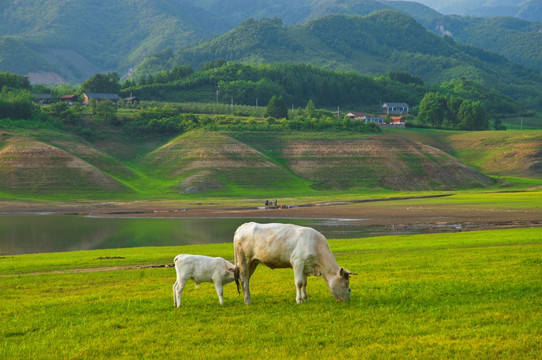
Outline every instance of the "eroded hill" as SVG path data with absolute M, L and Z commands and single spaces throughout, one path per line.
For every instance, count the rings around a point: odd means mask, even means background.
M 367 134 L 308 132 L 281 133 L 259 132 L 234 132 L 224 133 L 199 130 L 189 132 L 164 142 L 141 155 L 141 148 L 149 149 L 148 143 L 136 146 L 131 138 L 116 139 L 116 145 L 103 141 L 92 144 L 65 136 L 42 138 L 2 132 L 0 138 L 0 193 L 57 196 L 68 194 L 87 197 L 108 195 L 114 197 L 119 195 L 160 197 L 199 193 L 232 196 L 262 193 L 292 195 L 322 190 L 334 191 L 371 189 L 406 190 L 447 190 L 477 188 L 495 185 L 495 180 L 487 175 L 541 177 L 542 160 L 541 135 L 536 132 L 450 132 L 401 129 L 393 131 L 385 130 L 380 134 Z M 129 145 L 135 147 L 131 156 L 125 151 Z
M 130 189 L 122 183 L 108 174 L 102 169 L 96 167 L 79 157 L 69 153 L 59 148 L 32 138 L 11 135 L 3 132 L 0 137 L 0 192 L 19 194 L 70 194 L 77 193 L 81 194 L 104 193 L 130 193 Z M 103 162 L 103 167 L 107 168 Z

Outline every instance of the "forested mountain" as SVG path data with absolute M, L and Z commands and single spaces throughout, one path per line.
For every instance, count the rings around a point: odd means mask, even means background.
M 391 7 L 409 14 L 429 30 L 441 35 L 452 36 L 456 41 L 498 53 L 517 63 L 542 72 L 542 22 L 532 22 L 512 17 L 468 17 L 453 15 L 443 15 L 418 4 L 406 2 L 389 2 Z
M 542 1 L 538 0 L 456 0 L 452 1 L 448 0 L 414 0 L 420 3 L 427 5 L 444 14 L 454 14 L 468 16 L 490 17 L 511 16 L 530 21 L 542 21 Z
M 29 75 L 33 83 L 81 82 L 97 72 L 117 71 L 121 76 L 129 75 L 132 68 L 151 55 L 158 57 L 175 53 L 180 47 L 211 39 L 232 29 L 248 18 L 280 18 L 285 25 L 298 25 L 332 14 L 367 15 L 374 11 L 392 8 L 407 13 L 430 30 L 439 33 L 451 34 L 455 40 L 500 53 L 526 66 L 542 70 L 542 23 L 516 22 L 512 19 L 487 19 L 451 16 L 445 16 L 421 4 L 412 2 L 364 0 L 270 0 L 170 0 L 151 2 L 142 0 L 92 1 L 75 0 L 69 1 L 52 0 L 48 1 L 8 0 L 0 2 L 0 70 Z M 537 0 L 531 0 L 521 4 L 532 6 L 528 12 L 535 15 Z M 340 59 L 333 59 L 328 64 L 331 68 L 344 67 Z M 329 48 L 315 49 L 313 44 L 302 44 L 325 53 Z M 380 31 L 384 36 L 388 31 Z
M 225 17 L 209 13 L 187 1 L 177 0 L 151 2 L 142 0 L 98 1 L 73 0 L 69 1 L 17 1 L 9 0 L 0 2 L 0 70 L 30 75 L 32 81 L 42 79 L 46 82 L 80 82 L 97 72 L 116 71 L 124 74 L 133 66 L 151 54 L 167 47 L 176 48 L 223 32 L 235 25 Z
M 185 47 L 172 56 L 155 57 L 143 63 L 139 69 L 143 74 L 149 69 L 167 68 L 180 64 L 190 64 L 196 68 L 207 61 L 217 58 L 233 61 L 256 63 L 310 63 L 334 69 L 351 70 L 366 74 L 383 74 L 390 70 L 405 71 L 420 77 L 427 83 L 439 85 L 445 81 L 462 78 L 478 81 L 490 88 L 496 88 L 530 108 L 539 107 L 539 99 L 542 94 L 542 77 L 540 73 L 526 69 L 508 61 L 504 57 L 469 46 L 461 45 L 449 37 L 441 37 L 429 32 L 410 17 L 397 11 L 385 10 L 364 16 L 331 15 L 296 26 L 284 27 L 279 19 L 246 20 L 238 27 L 223 35 L 197 45 Z

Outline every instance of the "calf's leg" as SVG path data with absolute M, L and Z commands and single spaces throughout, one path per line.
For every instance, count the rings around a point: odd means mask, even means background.
M 188 279 L 178 278 L 173 287 L 174 297 L 174 306 L 176 307 L 180 307 L 181 305 L 181 300 L 182 292 Z
M 223 305 L 223 286 L 221 282 L 215 282 L 215 287 L 217 294 L 219 298 L 220 305 Z

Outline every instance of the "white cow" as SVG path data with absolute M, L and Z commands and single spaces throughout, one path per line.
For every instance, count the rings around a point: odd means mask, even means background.
M 271 268 L 293 268 L 297 295 L 296 300 L 298 304 L 307 300 L 306 287 L 308 275 L 321 276 L 328 285 L 329 289 L 338 302 L 350 299 L 349 277 L 352 273 L 338 266 L 325 237 L 314 229 L 295 225 L 274 223 L 270 224 L 260 224 L 251 222 L 241 225 L 236 231 L 234 237 L 235 265 L 235 280 L 239 292 L 239 279 L 241 280 L 245 304 L 251 304 L 249 285 L 250 278 L 258 264 L 261 263 Z
M 181 254 L 175 257 L 174 261 L 177 277 L 176 281 L 173 286 L 174 306 L 181 307 L 181 295 L 187 281 L 190 279 L 194 281 L 197 289 L 200 282 L 213 282 L 221 305 L 223 304 L 223 285 L 234 282 L 234 265 L 228 261 L 220 257 L 212 257 L 196 255 Z

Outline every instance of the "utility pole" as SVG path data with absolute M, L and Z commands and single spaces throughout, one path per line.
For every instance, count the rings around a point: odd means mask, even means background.
M 216 104 L 218 107 L 218 101 L 219 91 L 219 87 L 217 83 L 216 88 Z

